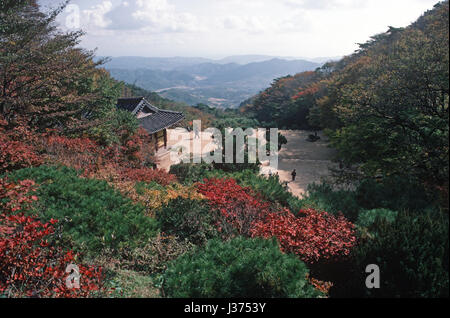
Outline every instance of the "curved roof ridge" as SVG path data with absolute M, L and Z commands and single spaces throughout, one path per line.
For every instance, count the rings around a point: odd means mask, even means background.
M 185 118 L 184 114 L 181 112 L 173 111 L 171 110 L 161 109 L 153 105 L 144 98 L 146 97 L 133 97 L 131 98 L 119 98 L 117 103 L 117 107 L 131 112 L 136 115 L 145 107 L 147 107 L 154 112 L 151 116 L 146 116 L 138 118 L 141 125 L 151 134 L 155 133 L 176 124 Z

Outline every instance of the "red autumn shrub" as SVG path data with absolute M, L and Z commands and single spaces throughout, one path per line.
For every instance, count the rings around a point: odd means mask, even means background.
M 127 160 L 134 162 L 138 162 L 139 164 L 146 163 L 151 160 L 152 160 L 152 156 L 155 150 L 154 144 L 151 141 L 150 135 L 148 133 L 144 128 L 139 128 L 135 134 L 126 138 L 123 142 L 122 152 Z
M 54 233 L 53 225 L 58 222 L 52 219 L 49 223 L 42 223 L 38 220 L 21 214 L 8 216 L 2 213 L 0 217 L 0 294 L 9 297 L 88 297 L 101 290 L 101 268 L 87 267 L 78 264 L 80 279 L 79 288 L 69 288 L 66 284 L 66 278 L 71 274 L 66 272 L 67 265 L 75 264 L 75 256 L 72 251 L 65 252 L 60 248 L 55 246 L 49 241 Z
M 11 135 L 4 130 L 0 124 L 0 174 L 5 172 L 23 168 L 33 166 L 38 166 L 43 162 L 37 153 L 35 148 L 31 145 L 27 144 L 20 140 L 14 140 Z
M 253 222 L 260 220 L 269 212 L 270 204 L 265 202 L 248 187 L 240 187 L 234 179 L 205 179 L 203 183 L 197 183 L 198 191 L 207 198 L 212 208 L 218 209 L 225 222 L 222 222 L 219 226 L 220 231 L 227 230 L 227 223 L 237 230 L 240 235 L 250 236 L 250 232 Z
M 47 160 L 51 162 L 60 164 L 84 171 L 87 174 L 91 173 L 97 169 L 103 157 L 107 158 L 111 158 L 111 156 L 106 156 L 102 147 L 101 147 L 94 141 L 88 138 L 70 138 L 56 134 L 58 132 L 51 131 L 41 139 L 42 146 L 45 151 Z
M 100 290 L 100 283 L 101 269 L 79 265 L 81 280 L 80 289 L 68 289 L 65 284 L 65 280 L 69 273 L 65 273 L 66 266 L 74 262 L 74 254 L 70 251 L 66 252 L 50 243 L 55 231 L 53 225 L 58 222 L 54 220 L 44 224 L 32 217 L 24 216 L 24 212 L 28 209 L 30 204 L 39 199 L 33 194 L 35 183 L 31 180 L 20 181 L 16 184 L 9 182 L 5 179 L 0 179 L 0 241 L 0 296 L 17 297 L 29 296 L 38 297 L 87 297 L 94 291 Z
M 88 138 L 70 138 L 63 136 L 55 135 L 51 135 L 47 137 L 47 146 L 48 146 L 47 150 L 51 152 L 73 152 L 84 153 L 82 152 L 94 153 L 98 152 L 99 146 L 92 140 Z
M 176 176 L 167 172 L 163 170 L 147 168 L 146 166 L 142 168 L 126 168 L 121 171 L 120 175 L 123 181 L 136 181 L 149 182 L 154 181 L 164 186 L 168 185 L 172 183 L 176 182 Z
M 299 255 L 303 261 L 310 263 L 322 261 L 332 261 L 348 256 L 356 241 L 354 226 L 342 216 L 336 217 L 325 212 L 319 212 L 311 209 L 307 210 L 301 210 L 297 217 L 288 210 L 274 213 L 270 209 L 270 204 L 264 201 L 249 188 L 239 186 L 234 179 L 205 179 L 203 183 L 198 183 L 197 187 L 200 193 L 208 199 L 211 207 L 219 210 L 224 220 L 219 226 L 224 228 L 228 223 L 242 235 L 267 238 L 276 237 L 280 244 L 282 250 L 287 253 L 293 253 Z
M 37 197 L 33 195 L 34 188 L 35 184 L 33 180 L 24 180 L 19 182 L 18 184 L 10 183 L 5 179 L 0 179 L 0 207 L 1 211 L 5 214 L 17 213 L 27 209 L 31 203 L 37 200 Z
M 40 139 L 41 147 L 46 153 L 47 158 L 52 162 L 56 162 L 77 169 L 83 170 L 85 176 L 93 176 L 98 170 L 106 168 L 120 171 L 123 167 L 134 168 L 141 167 L 146 164 L 152 162 L 153 158 L 152 156 L 154 148 L 150 144 L 150 138 L 144 129 L 139 129 L 135 134 L 127 137 L 118 144 L 113 144 L 109 146 L 102 145 L 90 138 L 69 138 L 58 134 L 58 131 L 50 130 Z
M 4 119 L 0 118 L 0 174 L 6 172 L 32 166 L 36 166 L 41 165 L 42 161 L 35 148 L 31 143 L 33 134 L 25 126 L 19 126 L 12 130 L 6 130 L 7 123 Z
M 19 141 L 14 141 L 8 140 L 0 136 L 0 173 L 6 172 L 23 168 L 40 165 L 42 162 L 41 158 L 39 157 L 32 147 L 23 143 Z
M 302 260 L 308 263 L 315 263 L 321 261 L 335 261 L 347 257 L 356 242 L 356 238 L 353 224 L 341 216 L 336 217 L 325 212 L 319 212 L 312 209 L 300 211 L 297 217 L 287 210 L 279 213 L 269 213 L 265 219 L 255 222 L 251 231 L 253 237 L 262 237 L 266 238 L 275 237 L 277 238 L 283 251 L 287 253 L 293 253 L 299 255 Z

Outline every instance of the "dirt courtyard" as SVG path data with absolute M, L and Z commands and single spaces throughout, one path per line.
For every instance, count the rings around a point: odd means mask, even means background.
M 322 133 L 318 133 L 321 138 L 318 142 L 308 142 L 307 137 L 311 133 L 307 131 L 291 130 L 280 131 L 287 139 L 288 143 L 284 145 L 279 153 L 278 170 L 275 171 L 266 164 L 261 167 L 261 173 L 267 175 L 271 172 L 273 174 L 278 173 L 282 182 L 288 182 L 288 187 L 293 194 L 300 197 L 306 192 L 308 184 L 320 182 L 322 178 L 329 176 L 329 167 L 333 166 L 331 159 L 333 155 L 333 150 L 327 147 L 328 142 Z M 210 133 L 201 132 L 201 147 L 194 149 L 194 143 L 195 139 L 193 133 L 178 129 L 167 130 L 169 135 L 168 149 L 157 167 L 161 169 L 169 170 L 170 166 L 180 162 L 180 158 L 175 154 L 175 144 L 181 145 L 190 149 L 195 156 L 201 156 L 202 151 L 204 153 L 212 151 L 215 147 Z M 297 172 L 296 181 L 291 181 L 291 173 L 295 168 Z M 172 156 L 168 155 L 172 152 Z
M 279 132 L 286 137 L 288 143 L 284 145 L 279 153 L 278 170 L 271 173 L 278 173 L 281 181 L 288 182 L 288 187 L 293 194 L 300 197 L 304 195 L 307 189 L 308 184 L 321 182 L 322 179 L 330 176 L 329 168 L 335 165 L 330 161 L 335 151 L 328 147 L 328 139 L 321 133 L 317 134 L 322 138 L 316 142 L 308 142 L 307 139 L 310 132 L 306 131 L 292 130 L 287 130 Z M 271 169 L 267 166 L 262 166 L 262 173 L 267 175 Z M 292 181 L 291 172 L 296 169 L 297 175 L 295 181 Z

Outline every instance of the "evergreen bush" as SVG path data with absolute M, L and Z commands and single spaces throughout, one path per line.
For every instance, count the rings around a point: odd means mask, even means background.
M 64 227 L 63 234 L 64 239 L 73 241 L 76 248 L 82 249 L 93 254 L 104 248 L 132 247 L 156 235 L 157 229 L 155 220 L 145 216 L 143 207 L 132 203 L 130 199 L 125 198 L 117 191 L 112 188 L 104 181 L 80 178 L 76 170 L 65 167 L 58 168 L 47 166 L 43 166 L 36 168 L 30 168 L 19 170 L 8 176 L 12 180 L 33 179 L 39 186 L 35 194 L 39 197 L 38 204 L 32 209 L 32 213 L 37 213 L 42 220 L 48 221 L 52 218 L 60 220 Z
M 208 172 L 212 169 L 212 165 L 204 164 L 200 164 L 183 163 L 179 164 L 170 166 L 170 174 L 176 175 L 178 180 L 183 183 L 187 184 L 200 181 L 207 177 Z
M 386 209 L 375 209 L 373 210 L 364 210 L 359 214 L 358 219 L 356 223 L 358 226 L 368 228 L 372 226 L 377 220 L 378 219 L 383 219 L 387 221 L 388 222 L 394 222 L 397 216 L 398 212 Z
M 206 202 L 197 200 L 185 199 L 180 197 L 169 201 L 167 205 L 163 205 L 156 213 L 156 217 L 161 231 L 169 235 L 176 235 L 182 240 L 186 239 L 193 244 L 200 245 L 204 244 L 207 240 L 219 236 L 215 225 L 218 220 L 218 214 L 210 208 Z
M 406 210 L 420 212 L 428 208 L 433 208 L 433 204 L 430 202 L 438 202 L 437 197 L 437 193 L 432 193 L 423 186 L 406 178 L 400 177 L 389 177 L 380 182 L 370 179 L 365 180 L 356 188 L 356 198 L 359 205 L 365 209 L 374 209 L 383 208 L 397 211 Z
M 361 209 L 357 202 L 356 197 L 354 192 L 345 190 L 336 190 L 329 184 L 324 183 L 320 184 L 312 184 L 308 186 L 308 195 L 303 199 L 301 201 L 303 208 L 311 208 L 332 213 L 336 215 L 342 213 L 349 221 L 355 222 Z
M 163 291 L 167 297 L 196 298 L 263 297 L 289 297 L 302 298 L 317 297 L 321 295 L 309 282 L 307 278 L 308 270 L 305 264 L 293 255 L 283 254 L 275 240 L 253 239 L 246 239 L 239 237 L 226 242 L 215 239 L 208 242 L 204 248 L 182 256 L 170 264 L 164 275 Z
M 434 215 L 426 213 L 416 214 L 403 212 L 398 214 L 396 221 L 391 223 L 385 219 L 378 218 L 371 228 L 375 235 L 365 238 L 354 251 L 352 268 L 349 272 L 349 280 L 343 285 L 347 287 L 346 291 L 340 290 L 338 294 L 352 297 L 419 298 L 449 297 L 449 230 L 448 215 Z M 379 266 L 380 272 L 380 289 L 366 289 L 365 280 L 368 275 L 365 271 L 366 265 L 375 264 Z

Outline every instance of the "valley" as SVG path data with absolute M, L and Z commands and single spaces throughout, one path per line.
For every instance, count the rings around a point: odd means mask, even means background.
M 115 79 L 141 87 L 147 90 L 157 92 L 164 97 L 179 102 L 183 102 L 189 105 L 195 105 L 200 103 L 219 108 L 237 108 L 241 102 L 248 99 L 267 87 L 277 78 L 306 71 L 313 71 L 322 64 L 302 59 L 284 58 L 275 58 L 264 56 L 242 56 L 240 57 L 230 57 L 220 60 L 211 60 L 200 58 L 158 58 L 124 57 L 112 58 L 104 66 Z

